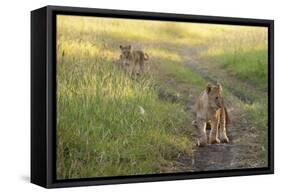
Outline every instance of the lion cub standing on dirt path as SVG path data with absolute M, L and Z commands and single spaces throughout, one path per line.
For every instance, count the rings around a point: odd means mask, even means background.
M 131 45 L 125 46 L 120 45 L 121 53 L 120 58 L 122 65 L 123 68 L 127 70 L 132 66 L 132 73 L 135 73 L 136 68 L 138 65 L 141 72 L 142 74 L 144 71 L 144 64 L 148 59 L 148 54 L 147 54 L 140 50 L 132 50 L 132 49 Z
M 212 144 L 225 143 L 229 142 L 226 132 L 226 126 L 229 121 L 227 111 L 224 105 L 222 94 L 222 86 L 218 83 L 213 86 L 209 83 L 208 83 L 205 90 L 202 93 L 198 99 L 195 105 L 196 120 L 194 120 L 191 124 L 200 130 L 200 137 L 197 144 L 199 146 L 204 146 L 208 143 L 207 139 L 206 128 L 207 123 L 210 122 L 211 124 L 211 129 L 209 137 L 209 142 Z

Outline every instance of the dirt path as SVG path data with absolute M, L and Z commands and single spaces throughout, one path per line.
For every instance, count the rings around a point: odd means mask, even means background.
M 235 103 L 227 102 L 233 107 L 229 107 L 232 123 L 228 129 L 228 135 L 230 140 L 230 144 L 210 145 L 203 147 L 199 147 L 194 146 L 192 156 L 182 156 L 179 161 L 181 164 L 192 165 L 188 168 L 192 171 L 203 171 L 224 169 L 251 168 L 258 167 L 264 165 L 258 158 L 258 152 L 265 149 L 260 144 L 258 130 L 252 127 L 243 116 L 245 113 L 241 112 Z M 254 99 L 235 88 L 236 84 L 242 86 L 248 90 L 254 90 L 254 87 L 252 87 L 248 84 L 229 76 L 225 71 L 217 68 L 211 69 L 210 62 L 200 58 L 199 53 L 200 49 L 205 49 L 202 47 L 200 48 L 186 48 L 182 50 L 182 56 L 184 60 L 184 64 L 189 68 L 190 68 L 204 79 L 214 83 L 217 81 L 223 84 L 223 87 L 227 89 L 236 100 L 246 104 L 251 104 Z M 264 93 L 260 92 L 260 96 L 264 96 Z

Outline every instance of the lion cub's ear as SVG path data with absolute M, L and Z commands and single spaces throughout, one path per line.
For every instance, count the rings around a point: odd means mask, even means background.
M 212 87 L 210 83 L 208 83 L 206 87 L 206 91 L 208 95 L 209 94 L 211 90 Z
M 120 47 L 121 51 L 123 48 L 123 46 L 121 44 Z
M 217 86 L 219 90 L 219 92 L 222 92 L 222 87 L 220 83 L 217 83 Z

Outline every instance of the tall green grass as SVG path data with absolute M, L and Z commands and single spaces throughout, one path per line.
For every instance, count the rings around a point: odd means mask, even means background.
M 58 96 L 57 145 L 58 148 L 57 153 L 58 178 L 75 178 L 104 176 L 145 174 L 150 173 L 161 172 L 161 165 L 170 160 L 175 160 L 179 153 L 188 153 L 190 149 L 189 137 L 185 136 L 184 126 L 186 122 L 189 122 L 187 113 L 183 112 L 179 105 L 160 101 L 154 89 L 150 79 L 142 78 L 135 80 L 130 79 L 124 72 L 116 68 L 114 64 L 100 61 L 98 64 L 92 64 L 83 63 L 66 72 L 66 66 L 73 66 L 75 63 L 59 63 L 58 68 Z M 68 81 L 67 77 L 73 79 Z
M 265 50 L 256 50 L 245 52 L 238 52 L 234 54 L 232 53 L 225 53 L 224 55 L 220 56 L 222 61 L 223 61 L 222 67 L 229 71 L 231 75 L 243 80 L 247 81 L 254 85 L 255 84 L 257 85 L 257 89 L 266 89 L 267 87 L 268 73 L 267 74 L 268 69 L 267 65 L 268 61 L 267 56 L 267 50 L 263 49 Z

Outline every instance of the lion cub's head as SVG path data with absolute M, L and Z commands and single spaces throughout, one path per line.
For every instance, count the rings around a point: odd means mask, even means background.
M 120 45 L 121 53 L 122 56 L 127 59 L 130 57 L 131 51 L 131 45 L 125 46 Z
M 206 92 L 208 96 L 208 102 L 210 107 L 216 109 L 222 108 L 225 105 L 223 105 L 222 88 L 221 84 L 217 83 L 216 85 L 211 85 L 209 82 L 206 87 Z

